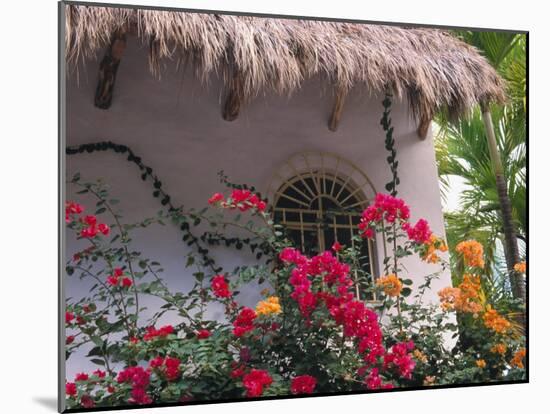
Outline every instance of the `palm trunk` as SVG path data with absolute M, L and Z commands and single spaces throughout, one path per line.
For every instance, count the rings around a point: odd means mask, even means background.
M 514 265 L 519 262 L 519 253 L 516 232 L 513 220 L 511 202 L 508 193 L 500 153 L 497 144 L 491 114 L 487 104 L 481 104 L 482 115 L 486 132 L 487 139 L 490 156 L 496 179 L 496 185 L 499 199 L 501 215 L 503 223 L 504 243 L 504 251 L 513 294 L 515 298 L 522 299 L 525 303 L 525 287 L 522 275 L 514 270 Z

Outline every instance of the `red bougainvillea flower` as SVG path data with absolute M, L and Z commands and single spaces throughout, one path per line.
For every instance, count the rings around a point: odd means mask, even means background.
M 305 375 L 301 375 L 303 376 L 298 376 L 294 378 L 291 382 L 291 392 L 294 394 L 310 394 L 314 391 L 317 381 L 313 376 Z
M 109 235 L 110 231 L 110 227 L 107 225 L 103 223 L 100 223 L 97 227 L 98 231 L 104 235 L 106 236 Z
M 413 227 L 409 223 L 405 223 L 401 226 L 407 233 L 410 240 L 415 242 L 419 244 L 424 244 L 429 243 L 432 235 L 428 222 L 424 219 L 419 219 L 417 223 Z
M 217 275 L 212 278 L 211 287 L 215 296 L 221 298 L 228 298 L 232 296 L 232 292 L 229 289 L 229 285 L 224 276 L 225 275 Z
M 365 383 L 368 389 L 391 389 L 393 388 L 393 384 L 389 383 L 383 383 L 381 378 L 379 374 L 379 369 L 377 368 L 373 368 L 369 374 L 365 379 Z
M 296 301 L 303 317 L 309 324 L 312 312 L 319 306 L 324 305 L 335 322 L 343 328 L 344 337 L 355 339 L 358 351 L 367 365 L 361 371 L 363 376 L 378 364 L 380 358 L 386 356 L 386 351 L 383 345 L 383 336 L 378 320 L 378 315 L 366 306 L 363 302 L 355 300 L 353 293 L 349 290 L 353 285 L 348 265 L 339 261 L 329 250 L 309 259 L 294 249 L 285 248 L 279 255 L 280 260 L 288 266 L 293 266 L 290 270 L 289 282 L 294 288 L 290 297 Z M 403 377 L 409 377 L 414 369 L 414 362 L 407 351 L 407 346 L 403 345 L 395 347 L 386 359 L 386 367 L 395 366 Z M 370 371 L 370 378 L 365 379 L 367 386 L 379 388 L 392 385 L 383 384 L 376 371 Z M 408 217 L 408 209 L 396 214 L 399 219 Z M 311 283 L 314 278 L 321 279 L 323 283 Z
M 337 253 L 341 251 L 343 247 L 337 240 L 332 246 L 331 249 L 335 252 Z
M 164 338 L 170 334 L 174 333 L 174 329 L 172 325 L 166 325 L 162 327 L 158 329 L 158 330 L 151 326 L 151 327 L 146 328 L 146 333 L 143 338 L 146 342 L 147 341 L 153 340 L 159 338 Z
M 371 238 L 374 236 L 374 227 L 384 220 L 389 223 L 393 223 L 397 221 L 402 222 L 407 221 L 410 216 L 410 210 L 403 200 L 390 195 L 378 193 L 375 197 L 374 203 L 368 207 L 363 212 L 359 227 L 362 237 Z
M 242 366 L 238 366 L 232 370 L 230 376 L 234 379 L 242 377 L 245 373 L 244 367 Z
M 85 225 L 80 232 L 80 236 L 84 238 L 94 238 L 100 233 L 106 236 L 110 233 L 110 227 L 103 223 L 98 223 L 96 216 L 92 215 L 88 215 L 81 219 L 81 223 Z
M 93 226 L 89 226 L 91 227 L 87 227 L 81 230 L 80 236 L 84 238 L 94 238 L 97 234 L 98 232 L 97 227 Z
M 86 373 L 77 373 L 75 377 L 75 382 L 82 381 L 86 381 L 90 378 L 89 377 Z
M 71 382 L 67 382 L 66 385 L 65 391 L 68 396 L 75 396 L 77 393 L 77 387 L 75 383 Z
M 131 287 L 133 284 L 133 280 L 132 282 L 131 278 L 125 277 L 121 277 L 125 274 L 121 268 L 115 268 L 112 275 L 108 276 L 106 280 L 107 284 L 111 285 L 112 286 L 121 286 L 127 288 Z
M 294 264 L 298 266 L 305 264 L 308 260 L 306 256 L 302 255 L 299 250 L 289 247 L 285 247 L 279 254 L 279 259 L 283 262 L 287 264 Z
M 108 386 L 107 387 L 107 391 L 110 393 L 114 393 L 115 391 L 115 387 L 114 387 L 110 385 Z
M 117 383 L 128 383 L 132 384 L 131 396 L 128 401 L 129 403 L 140 404 L 150 404 L 152 401 L 151 397 L 147 394 L 146 390 L 150 382 L 150 373 L 142 367 L 138 366 L 129 367 L 120 372 L 117 377 Z
M 84 395 L 81 397 L 80 404 L 85 408 L 92 408 L 96 405 L 95 404 L 92 398 L 88 395 Z
M 223 201 L 224 201 L 224 197 L 223 194 L 219 193 L 215 193 L 209 198 L 208 202 L 210 205 L 214 205 L 218 204 Z
M 67 324 L 69 324 L 73 321 L 75 317 L 73 313 L 67 311 L 66 313 L 65 320 Z
M 133 387 L 131 393 L 131 398 L 127 401 L 130 403 L 138 404 L 142 405 L 145 404 L 149 404 L 153 403 L 151 398 L 147 393 L 145 389 L 138 387 Z
M 384 356 L 384 367 L 386 368 L 391 365 L 396 366 L 398 370 L 400 375 L 405 378 L 410 379 L 416 364 L 412 356 L 409 352 L 413 350 L 415 345 L 413 341 L 404 342 L 398 343 L 392 346 L 391 351 Z
M 166 357 L 164 362 L 165 368 L 165 374 L 168 381 L 174 381 L 178 379 L 180 375 L 180 365 L 181 361 L 177 358 Z
M 150 368 L 159 368 L 163 365 L 164 361 L 164 358 L 160 356 L 153 358 L 149 363 Z
M 205 339 L 210 337 L 211 336 L 211 332 L 208 330 L 206 329 L 202 329 L 197 332 L 197 338 L 200 339 Z
M 254 325 L 253 323 L 257 316 L 254 310 L 246 307 L 244 307 L 237 316 L 237 317 L 233 323 L 234 328 L 233 332 L 235 336 L 240 337 L 246 333 L 254 329 Z
M 238 209 L 243 212 L 244 212 L 250 209 L 255 209 L 260 212 L 264 211 L 267 206 L 265 202 L 259 198 L 258 194 L 253 194 L 250 190 L 242 189 L 234 189 L 229 197 L 226 201 L 222 193 L 216 193 L 212 195 L 208 201 L 209 204 L 231 209 Z
M 133 283 L 131 279 L 127 277 L 123 277 L 125 278 L 122 278 L 121 283 L 122 287 L 131 287 Z
M 108 276 L 106 280 L 107 283 L 112 286 L 117 286 L 118 284 L 118 278 L 114 276 L 110 275 L 112 276 Z
M 75 338 L 74 336 L 70 335 L 71 336 L 67 336 L 66 340 L 66 344 L 68 345 L 74 342 Z
M 164 358 L 159 356 L 151 360 L 149 364 L 150 369 L 157 370 L 159 374 L 165 376 L 168 381 L 174 381 L 178 379 L 180 375 L 180 366 L 181 362 L 179 359 L 175 358 L 168 357 Z
M 252 369 L 248 374 L 244 375 L 243 380 L 243 386 L 247 389 L 246 397 L 258 397 L 263 394 L 264 388 L 268 387 L 272 384 L 272 379 L 266 370 L 262 370 L 256 369 Z
M 82 325 L 86 324 L 86 320 L 81 316 L 79 314 L 76 318 L 76 322 L 78 325 Z
M 88 215 L 84 217 L 83 221 L 89 226 L 95 226 L 97 223 L 97 217 L 93 215 Z
M 73 219 L 73 215 L 80 214 L 84 211 L 84 207 L 81 205 L 75 202 L 71 201 L 66 201 L 65 206 L 65 217 L 66 223 L 70 223 Z
M 107 374 L 103 371 L 98 369 L 98 370 L 93 371 L 93 374 L 100 378 L 104 378 L 106 375 Z

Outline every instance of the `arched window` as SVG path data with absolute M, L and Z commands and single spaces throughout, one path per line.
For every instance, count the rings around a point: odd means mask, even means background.
M 335 241 L 346 246 L 354 246 L 353 236 L 358 234 L 358 229 L 361 213 L 368 204 L 366 192 L 374 194 L 374 188 L 367 176 L 351 163 L 334 154 L 320 153 L 302 153 L 292 157 L 275 173 L 270 190 L 274 208 L 274 220 L 285 227 L 287 235 L 302 252 L 311 255 L 330 249 Z M 375 251 L 373 242 L 362 242 L 361 255 L 361 267 L 372 276 L 375 271 Z

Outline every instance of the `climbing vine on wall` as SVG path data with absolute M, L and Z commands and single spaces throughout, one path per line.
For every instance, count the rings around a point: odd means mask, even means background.
M 213 231 L 206 231 L 199 235 L 190 229 L 200 225 L 204 218 L 200 212 L 186 212 L 183 206 L 176 207 L 173 203 L 173 199 L 164 188 L 162 182 L 150 166 L 146 165 L 138 155 L 128 146 L 107 141 L 83 144 L 76 146 L 67 146 L 66 155 L 78 155 L 76 154 L 110 151 L 127 156 L 127 161 L 136 164 L 140 171 L 140 176 L 143 181 L 151 180 L 153 187 L 152 197 L 160 200 L 161 205 L 166 208 L 174 220 L 179 223 L 179 227 L 183 234 L 182 241 L 190 247 L 195 249 L 201 257 L 202 265 L 211 268 L 215 273 L 222 269 L 217 266 L 215 261 L 211 256 L 209 250 L 205 245 L 212 246 L 218 246 L 222 245 L 240 250 L 246 245 L 258 260 L 271 253 L 271 247 L 266 243 L 249 238 L 232 237 Z M 247 189 L 256 192 L 254 187 L 243 184 L 232 183 L 222 170 L 218 173 L 221 184 L 232 189 Z
M 394 129 L 391 123 L 391 119 L 392 93 L 387 92 L 383 101 L 382 102 L 384 109 L 383 115 L 380 122 L 385 133 L 385 148 L 389 153 L 386 159 L 388 164 L 389 164 L 392 175 L 392 180 L 385 185 L 385 189 L 393 196 L 397 196 L 397 187 L 400 182 L 397 171 L 398 166 L 398 162 L 396 158 L 395 139 L 394 141 L 393 134 Z

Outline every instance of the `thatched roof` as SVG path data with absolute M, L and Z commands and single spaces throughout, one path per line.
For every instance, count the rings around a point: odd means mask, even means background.
M 370 92 L 383 94 L 389 87 L 395 95 L 407 97 L 415 117 L 431 117 L 437 110 L 444 109 L 452 115 L 460 115 L 479 102 L 503 102 L 505 98 L 503 81 L 478 51 L 443 30 L 428 28 L 413 28 L 383 25 L 226 15 L 94 6 L 68 5 L 66 9 L 66 53 L 69 62 L 73 64 L 83 58 L 94 56 L 108 45 L 114 32 L 121 29 L 133 33 L 150 47 L 150 66 L 153 73 L 158 75 L 162 58 L 190 58 L 198 75 L 205 80 L 214 72 L 221 73 L 228 83 L 236 70 L 241 74 L 245 97 L 250 97 L 265 91 L 288 93 L 298 88 L 306 78 L 320 76 L 336 87 L 346 90 L 358 84 L 366 85 Z

